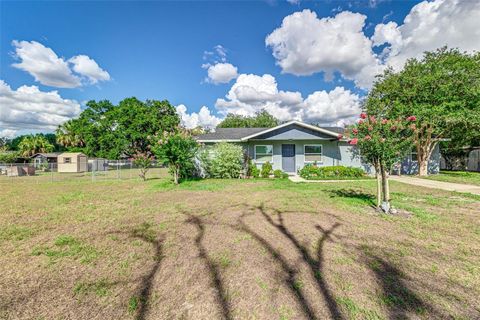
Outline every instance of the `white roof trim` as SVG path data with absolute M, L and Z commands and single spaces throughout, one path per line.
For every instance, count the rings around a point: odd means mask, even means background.
M 333 137 L 338 137 L 339 133 L 338 133 L 331 131 L 315 126 L 304 123 L 299 121 L 293 120 L 272 128 L 269 128 L 265 130 L 251 135 L 246 137 L 241 138 L 241 141 L 245 141 L 255 137 L 275 130 L 294 124 L 310 129 L 330 135 Z

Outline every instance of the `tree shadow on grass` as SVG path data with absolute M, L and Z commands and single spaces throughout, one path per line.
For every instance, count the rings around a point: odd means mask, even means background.
M 154 253 L 153 258 L 155 262 L 148 273 L 145 274 L 141 279 L 136 291 L 135 301 L 138 305 L 136 309 L 136 319 L 144 320 L 149 311 L 150 305 L 149 300 L 152 294 L 153 280 L 160 268 L 163 257 L 163 244 L 164 240 L 163 236 L 159 238 L 151 228 L 151 224 L 147 223 L 144 223 L 127 232 L 129 237 L 138 239 L 151 244 L 154 249 Z M 115 234 L 124 233 L 126 232 L 111 232 L 108 234 Z
M 381 257 L 374 255 L 369 255 L 366 259 L 366 264 L 376 277 L 382 290 L 381 297 L 382 302 L 387 305 L 388 309 L 389 319 L 407 319 L 412 317 L 408 314 L 414 313 L 418 315 L 422 315 L 428 311 L 434 314 L 438 317 L 443 318 L 435 310 L 432 306 L 423 301 L 416 293 L 411 290 L 405 281 L 405 277 L 401 271 L 391 263 Z
M 347 189 L 343 189 L 331 190 L 329 191 L 331 199 L 337 197 L 341 198 L 352 199 L 357 202 L 363 203 L 369 206 L 374 207 L 376 206 L 375 200 L 375 196 L 372 195 L 368 193 L 363 192 L 363 191 L 350 188 L 351 189 Z
M 199 252 L 200 257 L 208 268 L 209 273 L 212 285 L 216 290 L 216 299 L 218 304 L 220 308 L 220 311 L 224 319 L 228 320 L 232 319 L 230 308 L 230 305 L 228 300 L 226 291 L 221 278 L 219 266 L 210 258 L 205 247 L 202 242 L 204 237 L 205 231 L 205 225 L 200 217 L 189 214 L 185 214 L 189 217 L 186 222 L 192 224 L 196 227 L 198 231 L 197 235 L 195 239 L 195 243 Z
M 327 230 L 316 224 L 316 229 L 320 231 L 322 235 L 320 237 L 317 244 L 316 258 L 312 256 L 309 251 L 288 229 L 285 225 L 282 212 L 275 210 L 278 219 L 278 223 L 273 220 L 266 212 L 266 211 L 262 204 L 258 209 L 267 222 L 279 231 L 293 244 L 308 266 L 311 274 L 315 281 L 317 288 L 323 296 L 328 308 L 331 319 L 344 319 L 338 305 L 324 277 L 324 256 L 323 252 L 325 243 L 333 232 L 341 224 L 337 223 Z
M 288 289 L 291 291 L 299 304 L 304 314 L 307 319 L 317 319 L 313 310 L 311 306 L 300 287 L 298 286 L 297 277 L 298 272 L 295 268 L 291 267 L 286 258 L 277 250 L 266 240 L 261 236 L 257 233 L 248 227 L 242 220 L 243 216 L 241 216 L 238 229 L 249 234 L 251 236 L 267 250 L 270 254 L 279 264 L 282 269 L 285 273 L 286 277 L 284 280 Z

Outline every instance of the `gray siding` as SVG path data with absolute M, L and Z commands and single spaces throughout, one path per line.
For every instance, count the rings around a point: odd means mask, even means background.
M 322 161 L 317 163 L 318 166 L 329 166 L 338 165 L 356 167 L 360 167 L 370 174 L 374 174 L 375 170 L 370 165 L 363 163 L 357 149 L 344 141 L 316 140 L 309 140 L 258 140 L 241 143 L 237 143 L 243 147 L 247 155 L 255 162 L 255 158 L 254 145 L 273 145 L 273 161 L 272 165 L 274 170 L 278 169 L 282 170 L 282 144 L 295 144 L 295 166 L 297 171 L 305 166 L 304 155 L 304 145 L 309 144 L 318 144 L 322 145 Z M 433 152 L 429 165 L 429 173 L 435 174 L 439 172 L 440 156 L 438 144 Z M 416 161 L 412 161 L 408 156 L 402 163 L 402 174 L 416 174 L 418 171 L 418 165 Z M 256 163 L 259 168 L 263 163 Z M 205 145 L 213 145 L 209 143 L 208 143 Z
M 429 174 L 435 174 L 439 173 L 440 169 L 440 154 L 439 145 L 438 142 L 432 154 L 430 160 L 428 164 L 428 170 Z M 412 161 L 410 156 L 408 156 L 401 162 L 401 170 L 402 174 L 413 175 L 418 173 L 418 161 Z
M 354 152 L 352 147 L 345 142 L 339 141 L 317 140 L 301 140 L 293 141 L 289 140 L 279 141 L 259 141 L 250 141 L 246 143 L 249 157 L 254 160 L 255 156 L 254 145 L 273 145 L 273 170 L 282 169 L 282 144 L 295 144 L 295 163 L 296 171 L 302 168 L 305 164 L 304 149 L 304 145 L 314 144 L 318 144 L 322 145 L 322 161 L 317 163 L 318 166 L 329 166 L 338 165 L 360 167 L 364 168 L 368 172 L 370 171 L 369 167 L 362 164 L 359 156 Z M 261 162 L 256 164 L 261 167 Z

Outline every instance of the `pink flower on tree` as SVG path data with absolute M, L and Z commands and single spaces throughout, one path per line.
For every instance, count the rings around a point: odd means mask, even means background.
M 370 116 L 370 122 L 375 124 L 376 122 L 376 118 L 374 116 Z
M 358 124 L 363 124 L 364 121 L 361 119 L 358 121 Z
M 354 138 L 352 139 L 348 142 L 350 145 L 356 145 L 358 143 L 358 139 L 356 138 Z
M 366 119 L 367 118 L 367 114 L 365 113 L 361 113 L 360 116 L 361 119 Z
M 354 128 L 353 130 L 352 128 L 352 132 L 354 135 L 358 134 L 358 129 Z
M 411 122 L 416 121 L 416 116 L 412 116 L 414 115 L 407 117 L 408 118 L 405 120 L 409 121 L 413 121 Z
M 343 138 L 343 134 L 338 134 L 337 138 L 339 139 L 339 140 Z
M 383 124 L 383 125 L 388 123 L 388 120 L 386 119 L 382 119 L 381 123 Z
M 369 126 L 368 129 L 368 131 L 373 131 L 373 127 L 371 126 Z
M 370 135 L 366 135 L 364 138 L 365 141 L 368 141 L 372 139 Z

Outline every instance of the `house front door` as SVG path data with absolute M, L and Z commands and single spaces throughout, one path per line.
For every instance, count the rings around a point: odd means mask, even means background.
M 295 145 L 293 144 L 282 144 L 282 170 L 285 172 L 295 172 Z

